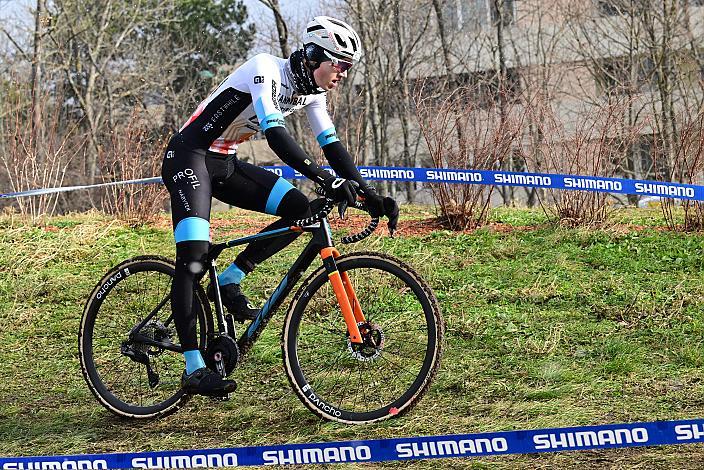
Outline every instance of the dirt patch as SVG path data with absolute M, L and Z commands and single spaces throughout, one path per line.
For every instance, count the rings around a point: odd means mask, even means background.
M 264 215 L 243 213 L 230 218 L 215 218 L 210 221 L 211 227 L 215 232 L 217 237 L 233 237 L 249 235 L 259 232 L 275 221 L 274 217 Z M 429 217 L 421 219 L 400 220 L 395 235 L 402 237 L 424 236 L 436 231 L 448 230 L 437 217 Z M 333 228 L 345 229 L 354 234 L 364 229 L 370 221 L 369 216 L 353 214 L 347 216 L 345 220 L 341 220 L 335 215 L 331 215 L 330 222 Z M 530 232 L 546 226 L 543 225 L 533 225 L 517 226 L 500 222 L 492 222 L 479 228 L 497 233 Z M 618 234 L 625 234 L 631 232 L 638 232 L 652 229 L 663 232 L 670 232 L 669 228 L 662 226 L 650 226 L 631 224 L 611 224 L 601 228 L 607 231 Z M 160 217 L 153 225 L 157 228 L 165 230 L 171 230 L 171 222 L 170 217 Z M 377 234 L 389 235 L 385 219 L 383 218 L 376 231 Z M 455 234 L 472 234 L 477 228 L 451 232 Z
M 229 218 L 215 218 L 210 221 L 211 228 L 215 231 L 218 237 L 239 236 L 249 235 L 259 232 L 276 220 L 272 217 L 254 214 L 244 214 Z M 400 220 L 395 235 L 400 236 L 424 236 L 436 231 L 447 230 L 437 217 L 430 217 L 422 219 Z M 333 228 L 347 229 L 350 233 L 362 231 L 368 224 L 370 220 L 367 215 L 347 215 L 346 220 L 340 220 L 338 216 L 331 215 L 330 222 Z M 495 222 L 482 227 L 495 232 L 508 233 L 515 231 L 528 231 L 537 229 L 537 226 L 515 226 L 503 223 Z M 157 228 L 167 230 L 171 229 L 171 221 L 169 217 L 161 217 L 152 225 Z M 388 235 L 387 221 L 383 218 L 376 231 L 377 234 Z M 461 230 L 452 233 L 473 233 L 476 229 Z
M 263 220 L 259 218 L 238 217 L 237 219 L 227 220 L 216 220 L 211 222 L 211 227 L 218 231 L 218 236 L 248 235 L 263 229 L 274 220 Z M 399 221 L 395 235 L 401 237 L 424 236 L 436 231 L 447 230 L 436 217 Z M 362 215 L 352 215 L 341 221 L 338 217 L 333 217 L 329 220 L 333 228 L 345 229 L 352 233 L 360 232 L 368 225 L 370 218 Z M 518 227 L 502 223 L 491 223 L 484 227 L 492 231 L 503 233 L 509 233 L 513 231 L 523 231 L 536 230 L 536 226 L 524 226 Z M 388 235 L 387 221 L 383 218 L 376 231 L 377 234 Z M 468 229 L 463 231 L 457 231 L 452 233 L 472 233 L 477 229 Z

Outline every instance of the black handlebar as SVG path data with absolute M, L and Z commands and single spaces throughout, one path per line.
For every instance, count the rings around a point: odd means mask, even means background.
M 328 216 L 335 206 L 334 200 L 330 198 L 323 192 L 322 188 L 316 188 L 316 193 L 325 197 L 325 203 L 318 212 L 310 217 L 293 221 L 293 225 L 298 226 L 305 226 L 312 225 L 320 221 L 324 218 Z M 371 235 L 378 226 L 379 221 L 379 217 L 372 217 L 368 226 L 358 233 L 348 236 L 342 237 L 341 242 L 347 244 L 358 242 Z M 362 202 L 355 201 L 354 208 L 364 211 L 368 213 L 368 210 Z M 346 203 L 341 209 L 341 217 L 347 208 Z
M 295 226 L 305 226 L 312 225 L 320 221 L 330 213 L 334 207 L 334 200 L 325 197 L 325 203 L 318 212 L 310 217 L 293 221 L 292 224 Z
M 372 217 L 370 222 L 367 227 L 358 233 L 353 235 L 342 237 L 341 242 L 347 244 L 358 242 L 371 235 L 376 229 L 378 225 L 379 221 L 379 217 Z M 355 205 L 356 208 L 367 211 L 365 207 L 361 204 L 357 202 Z

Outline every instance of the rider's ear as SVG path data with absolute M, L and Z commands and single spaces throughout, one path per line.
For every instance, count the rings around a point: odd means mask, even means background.
M 304 62 L 305 66 L 311 71 L 317 69 L 320 64 L 317 62 L 307 59 Z

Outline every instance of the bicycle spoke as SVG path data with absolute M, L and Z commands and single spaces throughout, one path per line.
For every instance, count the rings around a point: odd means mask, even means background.
M 382 354 L 382 356 L 380 356 L 381 360 L 385 361 L 392 365 L 396 367 L 396 368 L 398 374 L 398 370 L 401 370 L 409 374 L 409 375 L 413 375 L 417 373 L 418 372 L 411 371 L 407 368 L 399 365 L 393 361 L 392 361 L 387 357 Z
M 344 402 L 344 398 L 346 397 L 350 381 L 349 378 L 351 376 L 351 372 L 352 371 L 348 370 L 348 376 L 344 383 L 346 384 L 345 389 L 344 387 L 344 392 L 341 397 L 337 407 L 338 409 L 342 408 L 342 403 Z M 354 409 L 354 408 L 355 407 L 351 408 Z M 335 389 L 337 388 L 336 386 Z
M 340 359 L 344 358 L 344 352 L 341 352 L 337 357 L 335 361 L 330 366 L 334 366 L 338 364 Z M 331 368 L 330 368 L 325 371 L 325 376 L 321 382 L 325 384 L 325 379 L 331 374 L 333 369 Z M 314 374 L 313 377 L 317 376 L 319 374 Z

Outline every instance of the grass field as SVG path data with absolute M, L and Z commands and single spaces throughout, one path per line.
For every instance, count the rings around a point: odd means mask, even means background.
M 704 417 L 704 313 L 703 236 L 664 231 L 657 210 L 626 211 L 616 214 L 618 225 L 600 229 L 565 229 L 549 226 L 539 211 L 502 209 L 492 213 L 493 227 L 462 234 L 439 231 L 393 239 L 380 235 L 354 246 L 343 247 L 345 251 L 371 249 L 391 253 L 417 268 L 436 291 L 447 325 L 447 345 L 438 378 L 417 408 L 403 418 L 376 425 L 351 427 L 319 421 L 295 397 L 283 372 L 279 344 L 282 314 L 277 315 L 244 363 L 234 374 L 240 389 L 225 404 L 195 397 L 177 414 L 157 421 L 135 423 L 114 418 L 96 402 L 82 379 L 77 354 L 77 330 L 85 299 L 104 272 L 124 258 L 151 253 L 174 257 L 172 237 L 167 222 L 135 229 L 96 214 L 54 218 L 43 227 L 31 227 L 7 215 L 0 219 L 0 455 L 9 456 L 158 450 L 445 434 Z M 704 468 L 704 449 L 697 445 L 393 464 L 389 467 L 437 468 Z M 297 253 L 292 249 L 261 266 L 243 285 L 253 301 L 262 302 Z M 217 215 L 215 239 L 246 231 L 252 214 L 234 211 Z M 412 210 L 404 208 L 404 223 L 410 223 Z

